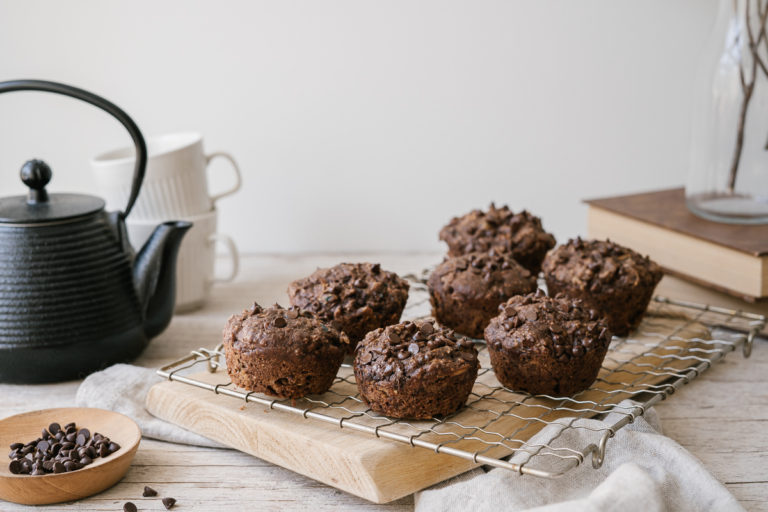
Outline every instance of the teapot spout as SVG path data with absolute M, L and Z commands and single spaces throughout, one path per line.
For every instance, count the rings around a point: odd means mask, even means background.
M 174 310 L 175 296 L 176 264 L 180 245 L 185 234 L 192 224 L 188 222 L 178 221 L 162 223 L 157 227 L 136 256 L 133 268 L 133 275 L 134 285 L 144 312 L 144 331 L 148 338 L 152 338 L 164 330 L 170 322 Z

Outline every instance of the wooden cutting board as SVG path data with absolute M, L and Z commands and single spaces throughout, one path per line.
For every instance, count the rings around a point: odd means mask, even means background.
M 408 495 L 478 466 L 471 461 L 394 441 L 376 438 L 372 435 L 278 410 L 176 382 L 164 381 L 152 387 L 146 401 L 147 410 L 155 416 L 224 444 L 376 503 L 385 503 Z M 435 432 L 419 438 L 438 443 L 449 441 L 452 447 L 472 451 L 487 448 L 482 454 L 494 457 L 507 456 L 515 448 L 554 419 L 574 415 L 574 410 L 591 408 L 589 404 L 568 404 L 569 410 L 549 411 L 556 401 L 493 390 L 499 386 L 492 371 L 486 371 L 479 376 L 473 391 L 477 396 L 488 396 L 451 418 L 453 424 L 436 425 Z M 662 362 L 661 355 L 680 353 L 679 349 L 660 349 L 659 355 L 649 354 L 647 345 L 625 345 L 615 352 L 609 352 L 598 380 L 591 389 L 577 396 L 581 402 L 591 400 L 608 405 L 629 397 L 615 392 L 629 382 L 642 387 L 669 379 L 669 373 L 637 376 L 643 371 Z M 340 395 L 354 395 L 356 391 L 348 368 L 341 368 L 339 381 L 332 388 L 337 394 L 328 393 L 319 398 L 328 402 L 338 401 Z M 675 332 L 671 345 L 680 347 L 682 338 L 698 337 L 705 339 L 708 331 L 699 323 Z M 227 384 L 229 380 L 224 370 L 213 373 L 203 371 L 189 376 L 211 384 Z M 658 334 L 661 320 L 671 333 L 681 321 L 654 318 L 647 329 Z M 491 431 L 513 434 L 505 445 L 478 444 L 477 438 L 492 442 L 498 439 Z M 689 367 L 691 360 L 663 359 L 665 369 Z M 385 427 L 407 435 L 415 431 L 412 425 L 391 425 Z M 490 418 L 496 418 L 488 428 L 482 431 L 460 428 L 455 425 L 486 425 Z M 457 439 L 445 433 L 458 430 L 476 440 Z M 490 368 L 486 350 L 482 351 L 480 361 L 482 368 Z M 419 429 L 430 427 L 428 422 L 409 422 Z M 351 401 L 350 409 L 364 411 L 364 406 Z M 524 402 L 511 413 L 509 403 Z M 579 411 L 580 417 L 591 417 L 593 412 Z
M 476 465 L 466 460 L 359 433 L 251 403 L 247 405 L 237 399 L 215 395 L 209 391 L 168 381 L 155 385 L 150 391 L 145 404 L 151 414 L 234 448 L 271 462 L 332 486 L 377 503 L 389 502 L 471 469 Z M 211 384 L 221 382 L 221 376 L 205 372 L 194 376 Z

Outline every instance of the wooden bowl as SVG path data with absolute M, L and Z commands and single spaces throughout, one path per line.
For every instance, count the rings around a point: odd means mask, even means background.
M 139 445 L 141 432 L 137 424 L 127 416 L 111 411 L 92 408 L 55 408 L 24 413 L 0 420 L 0 453 L 4 454 L 14 442 L 28 442 L 40 437 L 42 429 L 54 422 L 64 425 L 70 422 L 76 422 L 78 428 L 86 427 L 93 433 L 98 432 L 122 446 L 119 450 L 105 457 L 97 457 L 92 464 L 71 472 L 37 476 L 12 474 L 9 469 L 10 459 L 5 455 L 0 456 L 0 499 L 17 503 L 32 505 L 56 503 L 81 499 L 105 490 L 119 481 L 128 470 Z

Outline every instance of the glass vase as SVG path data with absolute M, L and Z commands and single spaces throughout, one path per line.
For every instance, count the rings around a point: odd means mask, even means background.
M 768 0 L 720 0 L 716 20 L 711 34 L 705 46 L 697 77 L 693 100 L 694 108 L 689 171 L 686 186 L 686 202 L 692 212 L 710 220 L 734 223 L 768 223 L 768 34 L 765 29 L 768 18 Z

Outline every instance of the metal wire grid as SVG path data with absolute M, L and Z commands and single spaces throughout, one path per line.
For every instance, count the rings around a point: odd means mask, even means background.
M 647 409 L 694 379 L 729 352 L 741 346 L 744 356 L 749 357 L 755 336 L 767 324 L 764 316 L 656 296 L 638 332 L 627 338 L 614 338 L 596 382 L 587 390 L 568 398 L 521 393 L 502 387 L 495 378 L 484 343 L 475 339 L 480 356 L 481 369 L 465 408 L 450 416 L 426 421 L 396 420 L 376 413 L 367 407 L 359 396 L 350 364 L 343 364 L 331 389 L 326 394 L 294 400 L 281 400 L 235 388 L 226 375 L 220 346 L 215 349 L 202 348 L 158 370 L 158 374 L 167 379 L 211 391 L 215 393 L 322 422 L 333 428 L 347 429 L 465 459 L 474 463 L 546 478 L 557 478 L 582 463 L 591 455 L 592 467 L 602 466 L 608 441 L 620 429 L 644 414 Z M 411 277 L 414 281 L 404 318 L 420 318 L 428 307 L 428 296 L 422 280 Z M 584 446 L 571 446 L 558 441 L 568 429 L 586 429 L 595 440 Z M 543 441 L 531 442 L 531 438 L 544 428 L 549 428 Z M 604 419 L 600 422 L 582 421 L 588 418 Z

